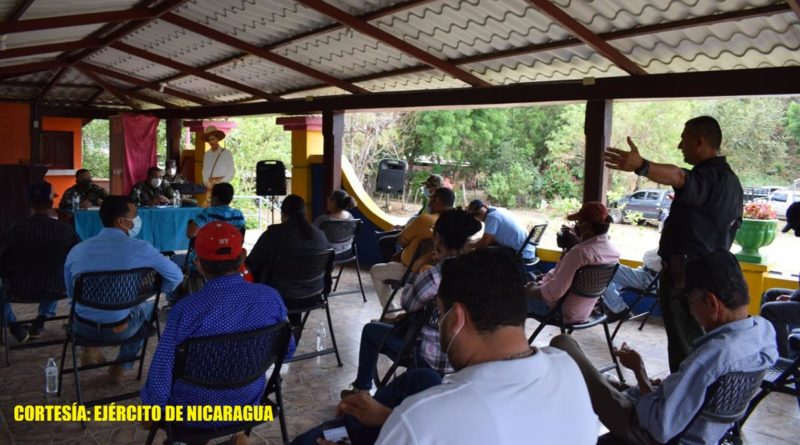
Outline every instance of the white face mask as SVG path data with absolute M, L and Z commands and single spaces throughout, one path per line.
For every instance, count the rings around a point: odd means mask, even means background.
M 132 221 L 133 225 L 128 231 L 128 236 L 132 238 L 136 237 L 140 232 L 141 230 L 142 222 L 141 218 L 137 215 L 134 219 L 128 218 L 124 218 L 130 221 Z
M 170 176 L 174 176 L 176 173 L 176 169 L 174 168 L 170 168 L 169 170 L 168 168 L 168 173 Z
M 160 178 L 152 178 L 151 180 L 150 178 L 150 183 L 154 188 L 158 188 L 161 184 L 162 183 L 162 179 Z

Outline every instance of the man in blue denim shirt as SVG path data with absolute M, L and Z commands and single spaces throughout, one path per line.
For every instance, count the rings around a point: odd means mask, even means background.
M 621 364 L 634 372 L 639 386 L 625 389 L 622 384 L 613 384 L 600 374 L 570 336 L 560 335 L 552 339 L 551 346 L 564 350 L 578 363 L 589 391 L 593 406 L 600 419 L 613 435 L 633 444 L 666 443 L 680 435 L 681 443 L 717 443 L 732 425 L 696 417 L 704 405 L 706 390 L 721 377 L 731 372 L 753 372 L 765 370 L 779 359 L 774 339 L 775 332 L 770 323 L 760 317 L 749 315 L 747 311 L 749 300 L 748 288 L 735 257 L 727 250 L 719 249 L 689 262 L 686 280 L 691 313 L 706 333 L 694 342 L 691 354 L 680 363 L 679 369 L 658 383 L 649 378 L 640 355 L 625 344 L 616 352 Z
M 207 280 L 202 290 L 180 300 L 169 313 L 169 318 L 153 358 L 146 384 L 141 392 L 142 403 L 152 405 L 258 405 L 267 382 L 263 376 L 249 385 L 232 389 L 213 389 L 201 388 L 173 378 L 173 369 L 177 347 L 187 339 L 247 331 L 267 327 L 287 320 L 287 310 L 281 297 L 276 290 L 266 285 L 249 283 L 240 276 L 239 269 L 246 258 L 242 246 L 243 238 L 238 228 L 223 222 L 211 222 L 198 231 L 195 241 L 197 257 L 194 264 Z M 294 338 L 290 337 L 287 359 L 293 355 L 295 348 Z
M 81 273 L 123 270 L 139 268 L 152 268 L 163 277 L 162 292 L 172 292 L 183 279 L 183 274 L 177 266 L 146 241 L 134 238 L 141 228 L 141 221 L 137 215 L 137 208 L 130 198 L 123 196 L 108 196 L 102 203 L 99 213 L 104 227 L 99 234 L 76 245 L 68 254 L 64 268 L 64 277 L 68 296 L 72 299 L 75 280 Z M 153 311 L 154 299 L 150 299 L 133 308 L 125 310 L 103 310 L 76 305 L 75 310 L 77 322 L 74 328 L 76 333 L 84 337 L 108 340 L 123 340 L 135 334 L 150 318 Z M 101 350 L 95 347 L 85 347 L 81 356 L 82 365 L 104 362 Z M 121 346 L 117 360 L 131 359 L 137 355 L 144 342 L 136 342 Z M 108 373 L 118 382 L 133 365 L 133 361 L 110 367 Z

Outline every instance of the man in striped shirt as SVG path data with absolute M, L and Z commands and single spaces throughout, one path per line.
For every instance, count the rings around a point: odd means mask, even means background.
M 576 361 L 586 382 L 595 412 L 613 435 L 635 444 L 666 443 L 678 437 L 689 443 L 717 443 L 732 425 L 696 417 L 703 408 L 706 390 L 720 378 L 728 373 L 761 371 L 771 367 L 778 358 L 773 327 L 764 318 L 748 315 L 749 292 L 736 258 L 725 249 L 719 249 L 690 262 L 686 269 L 688 296 L 691 312 L 706 333 L 693 343 L 693 351 L 680 365 L 677 371 L 666 377 L 663 382 L 653 381 L 649 378 L 640 355 L 624 343 L 616 352 L 621 364 L 634 372 L 638 386 L 620 390 L 621 384 L 613 384 L 597 371 L 572 337 L 560 334 L 551 341 L 551 346 L 564 350 Z

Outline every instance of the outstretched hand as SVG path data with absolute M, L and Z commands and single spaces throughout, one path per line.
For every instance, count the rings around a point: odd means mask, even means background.
M 603 158 L 607 167 L 612 169 L 632 172 L 639 168 L 642 164 L 643 160 L 638 150 L 637 146 L 633 143 L 632 139 L 628 136 L 627 143 L 630 148 L 630 151 L 626 151 L 612 147 L 608 147 L 605 152 Z
M 351 415 L 364 425 L 372 427 L 379 427 L 383 425 L 393 411 L 377 401 L 366 392 L 361 392 L 357 394 L 348 396 L 343 399 L 337 407 L 337 416 L 344 414 Z

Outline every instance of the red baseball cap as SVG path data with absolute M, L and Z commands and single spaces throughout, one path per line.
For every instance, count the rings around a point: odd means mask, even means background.
M 586 202 L 578 212 L 568 215 L 567 219 L 571 221 L 581 221 L 591 223 L 606 223 L 609 215 L 606 206 L 599 202 Z
M 243 237 L 239 229 L 225 222 L 212 222 L 203 226 L 198 232 L 195 238 L 195 249 L 197 257 L 205 260 L 214 261 L 226 261 L 238 259 L 242 252 L 243 241 Z

